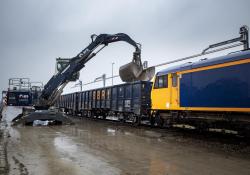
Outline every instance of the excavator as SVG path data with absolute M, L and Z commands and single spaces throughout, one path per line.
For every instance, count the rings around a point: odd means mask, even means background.
M 135 50 L 133 53 L 133 57 L 132 62 L 129 63 L 120 67 L 119 72 L 120 78 L 125 82 L 130 82 L 140 80 L 146 81 L 152 79 L 154 75 L 155 71 L 154 67 L 144 68 L 141 59 L 141 44 L 137 43 L 126 34 L 122 33 L 115 34 L 109 34 L 91 35 L 91 43 L 77 55 L 66 62 L 62 64 L 58 72 L 48 81 L 40 95 L 37 101 L 34 105 L 32 109 L 28 108 L 23 108 L 23 112 L 13 119 L 13 123 L 22 123 L 26 125 L 32 124 L 36 120 L 44 120 L 53 121 L 57 123 L 70 123 L 70 120 L 66 117 L 60 111 L 52 110 L 51 108 L 62 93 L 65 86 L 71 81 L 76 81 L 79 77 L 79 72 L 85 65 L 92 58 L 105 47 L 109 45 L 108 44 L 120 41 L 124 41 L 133 46 L 134 46 Z

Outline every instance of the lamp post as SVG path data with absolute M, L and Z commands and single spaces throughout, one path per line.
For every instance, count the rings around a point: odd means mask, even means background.
M 106 74 L 103 74 L 102 76 L 95 78 L 94 82 L 101 81 L 102 79 L 103 83 L 103 87 L 105 87 L 106 83 Z

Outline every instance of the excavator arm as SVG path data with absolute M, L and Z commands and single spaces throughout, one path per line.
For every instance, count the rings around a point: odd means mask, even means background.
M 127 35 L 123 33 L 119 33 L 112 35 L 108 34 L 92 35 L 91 38 L 92 40 L 90 44 L 76 56 L 70 59 L 70 60 L 67 66 L 61 70 L 49 80 L 47 84 L 45 85 L 37 104 L 35 104 L 35 109 L 40 110 L 44 109 L 48 109 L 50 106 L 54 104 L 56 100 L 60 95 L 63 91 L 63 89 L 76 73 L 78 73 L 90 59 L 94 57 L 96 54 L 110 43 L 121 41 L 124 41 L 130 44 L 135 47 L 135 51 L 133 55 L 133 64 L 137 65 L 140 69 L 142 69 L 140 44 L 137 43 L 133 40 Z M 102 46 L 98 51 L 94 52 L 99 46 Z

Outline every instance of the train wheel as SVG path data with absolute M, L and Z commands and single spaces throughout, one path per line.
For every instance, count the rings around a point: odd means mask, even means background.
M 119 121 L 125 123 L 126 122 L 126 118 L 125 114 L 120 113 L 119 115 L 118 113 L 118 117 Z
M 88 110 L 87 117 L 92 118 L 92 113 L 93 112 L 89 111 Z
M 97 112 L 91 111 L 91 118 L 98 118 L 98 115 L 95 113 Z
M 139 126 L 141 122 L 141 117 L 136 115 L 134 115 L 133 118 L 133 123 L 135 126 Z
M 105 120 L 106 120 L 107 114 L 105 113 L 102 114 L 102 119 Z
M 83 111 L 82 115 L 84 116 L 82 117 L 87 117 L 86 111 Z
M 164 119 L 158 114 L 157 116 L 156 114 L 155 121 L 156 125 L 161 128 L 163 127 L 164 123 Z
M 150 117 L 150 123 L 151 127 L 154 127 L 155 125 L 155 117 L 151 116 Z

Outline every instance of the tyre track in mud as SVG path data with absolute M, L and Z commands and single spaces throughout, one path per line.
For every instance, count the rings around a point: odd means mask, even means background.
M 27 169 L 24 164 L 19 161 L 14 155 L 12 158 L 13 159 L 15 163 L 18 168 L 20 175 L 29 175 L 29 173 Z
M 7 147 L 9 134 L 7 129 L 6 129 L 7 127 L 6 122 L 7 121 L 4 120 L 0 121 L 0 174 L 7 175 L 9 171 L 8 156 L 7 151 Z

